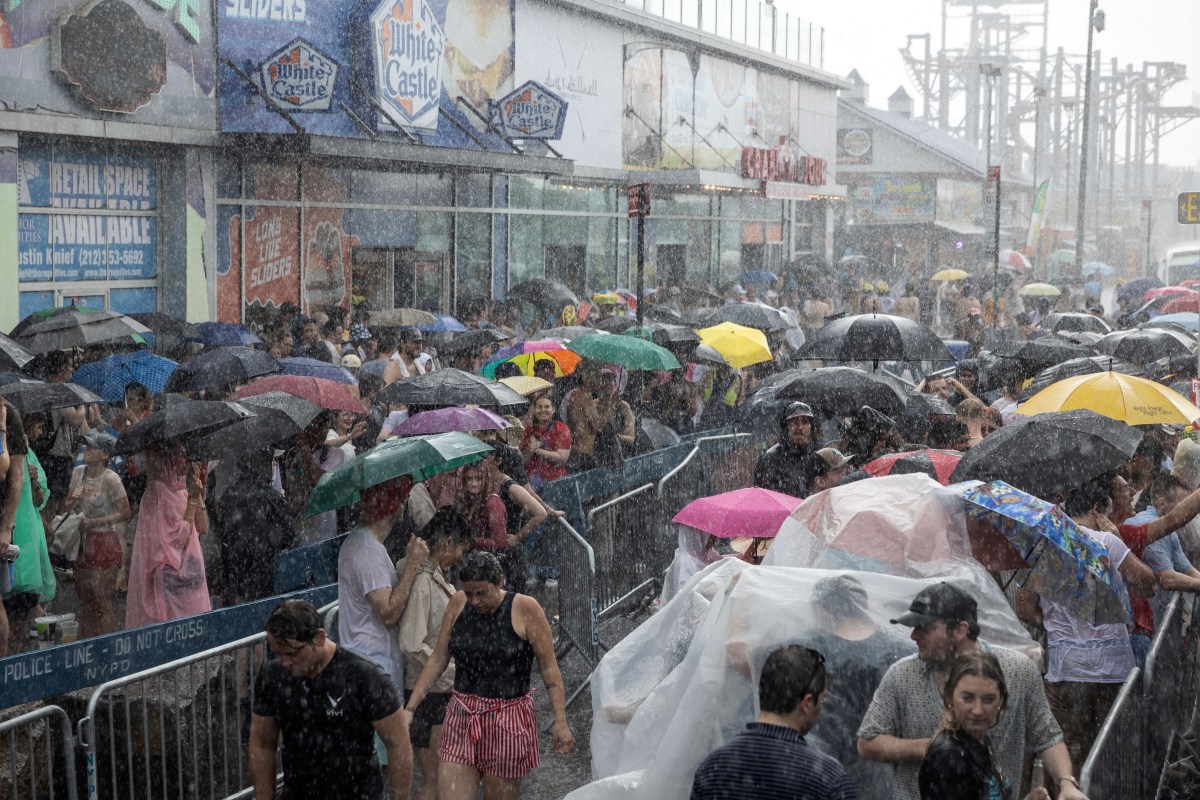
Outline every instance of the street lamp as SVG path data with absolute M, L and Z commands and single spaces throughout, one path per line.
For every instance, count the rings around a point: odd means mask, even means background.
M 1093 32 L 1102 32 L 1105 24 L 1105 13 L 1097 8 L 1099 0 L 1090 0 L 1087 45 L 1081 138 L 1081 149 L 1077 209 L 1075 259 L 1075 275 L 1082 276 L 1082 268 L 1084 253 L 1084 246 L 1087 176 L 1090 124 L 1090 112 L 1093 75 Z

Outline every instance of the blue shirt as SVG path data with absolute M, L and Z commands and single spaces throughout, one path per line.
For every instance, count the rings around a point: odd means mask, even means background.
M 1171 570 L 1185 575 L 1194 567 L 1184 553 L 1177 532 L 1173 532 L 1147 546 L 1142 557 L 1147 566 L 1155 573 Z M 1171 593 L 1159 590 L 1150 601 L 1157 624 L 1166 609 Z M 1131 524 L 1144 524 L 1158 518 L 1157 510 L 1152 505 L 1148 507 L 1130 520 Z
M 696 771 L 691 794 L 691 800 L 848 800 L 857 800 L 857 790 L 839 762 L 807 744 L 802 734 L 790 728 L 758 722 L 747 724 L 746 730 L 710 754 Z

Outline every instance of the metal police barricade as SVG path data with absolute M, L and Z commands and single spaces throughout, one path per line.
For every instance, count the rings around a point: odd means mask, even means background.
M 1193 617 L 1195 595 L 1173 594 L 1166 612 L 1162 616 L 1159 630 L 1148 656 L 1143 682 L 1143 706 L 1153 718 L 1153 724 L 1146 724 L 1141 750 L 1147 766 L 1146 779 L 1141 787 L 1143 796 L 1163 796 L 1156 793 L 1156 784 L 1166 780 L 1173 740 L 1178 734 L 1190 734 L 1196 704 L 1197 674 L 1197 658 Z
M 77 779 L 71 721 L 63 709 L 56 705 L 44 706 L 0 723 L 0 763 L 6 762 L 0 769 L 0 774 L 7 772 L 11 782 L 13 800 L 24 798 L 40 798 L 77 800 Z M 60 741 L 61 753 L 55 754 L 55 738 Z
M 251 786 L 248 758 L 248 728 L 257 675 L 265 655 L 265 631 L 102 684 L 91 694 L 85 717 L 78 722 L 78 738 L 86 756 L 88 800 L 102 798 L 156 798 L 209 800 L 231 796 Z M 319 609 L 323 616 L 337 605 L 332 603 Z
M 653 572 L 647 545 L 652 536 L 654 516 L 651 505 L 655 497 L 655 483 L 648 483 L 595 506 L 587 512 L 586 524 L 587 538 L 594 552 L 596 597 L 601 617 L 607 612 L 624 604 L 627 599 L 640 593 L 658 579 L 658 573 Z
M 599 636 L 598 607 L 595 586 L 596 572 L 594 552 L 590 544 L 561 516 L 555 528 L 559 571 L 557 604 L 559 637 L 556 648 L 556 656 L 560 661 L 573 650 L 583 658 L 589 668 L 589 677 L 567 697 L 566 706 L 570 707 L 590 683 L 590 674 L 598 663 L 602 649 L 606 649 Z
M 1104 722 L 1081 771 L 1080 781 L 1082 793 L 1093 798 L 1130 798 L 1140 796 L 1136 791 L 1147 768 L 1147 761 L 1140 747 L 1143 740 L 1146 710 L 1142 701 L 1142 671 L 1135 667 L 1129 674 Z
M 708 478 L 710 494 L 718 494 L 752 486 L 754 469 L 761 449 L 766 444 L 749 433 L 737 433 L 735 434 L 703 437 L 695 441 L 704 449 L 705 472 Z

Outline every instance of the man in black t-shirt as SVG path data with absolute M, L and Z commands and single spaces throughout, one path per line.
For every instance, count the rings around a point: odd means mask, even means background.
M 250 766 L 257 800 L 275 799 L 276 753 L 280 735 L 283 741 L 283 796 L 288 800 L 379 800 L 383 793 L 383 780 L 372 737 L 376 732 L 386 746 L 393 797 L 407 797 L 411 788 L 412 752 L 400 697 L 390 678 L 373 662 L 336 644 L 327 637 L 316 609 L 306 601 L 289 599 L 275 609 L 266 624 L 268 646 L 276 657 L 265 663 L 258 677 L 252 712 L 250 744 Z

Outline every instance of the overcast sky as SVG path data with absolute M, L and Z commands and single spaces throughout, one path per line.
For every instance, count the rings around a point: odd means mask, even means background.
M 826 69 L 842 76 L 855 67 L 870 85 L 871 105 L 886 108 L 886 98 L 902 83 L 915 98 L 917 90 L 909 83 L 898 50 L 905 45 L 907 34 L 932 33 L 935 52 L 939 46 L 942 0 L 840 0 L 816 3 L 811 0 L 775 0 L 779 8 L 823 26 L 826 32 Z M 1107 18 L 1105 31 L 1096 35 L 1094 47 L 1099 48 L 1105 61 L 1116 55 L 1122 66 L 1131 63 L 1138 69 L 1143 61 L 1173 61 L 1187 64 L 1189 77 L 1168 96 L 1168 104 L 1189 106 L 1200 99 L 1200 4 L 1192 0 L 1099 0 Z M 1052 55 L 1059 45 L 1069 53 L 1081 54 L 1085 51 L 1088 0 L 1049 0 L 1049 49 Z M 1200 119 L 1186 124 L 1163 140 L 1163 163 L 1200 166 Z M 951 34 L 950 46 L 962 46 Z

